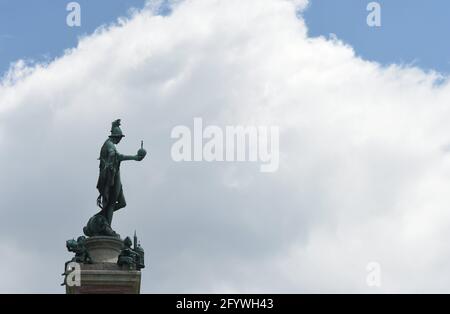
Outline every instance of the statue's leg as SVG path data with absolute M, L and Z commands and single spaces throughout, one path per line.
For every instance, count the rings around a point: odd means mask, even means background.
M 117 203 L 119 200 L 119 203 L 122 197 L 123 199 L 122 186 L 116 179 L 116 181 L 114 185 L 111 189 L 109 195 L 108 203 L 105 211 L 106 217 L 110 227 L 112 226 L 112 224 L 113 214 L 117 207 Z
M 108 204 L 105 211 L 105 215 L 109 225 L 110 227 L 112 223 L 113 214 L 114 210 L 114 203 Z
M 115 205 L 117 201 L 117 193 L 110 193 L 108 202 L 104 208 L 105 212 L 105 216 L 107 220 L 110 227 L 112 226 L 113 213 L 115 208 Z
M 114 211 L 116 211 L 127 206 L 126 201 L 124 197 L 123 189 L 121 189 L 118 196 L 117 203 L 115 205 Z

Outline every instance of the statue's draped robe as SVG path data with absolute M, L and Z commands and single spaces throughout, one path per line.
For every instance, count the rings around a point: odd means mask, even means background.
M 118 153 L 114 144 L 110 139 L 107 139 L 101 148 L 99 160 L 100 160 L 99 172 L 99 176 L 97 184 L 97 188 L 100 194 L 98 200 L 99 205 L 105 210 L 109 206 L 116 203 L 120 198 L 123 198 L 123 192 L 120 175 L 120 163 L 122 159 L 120 154 Z

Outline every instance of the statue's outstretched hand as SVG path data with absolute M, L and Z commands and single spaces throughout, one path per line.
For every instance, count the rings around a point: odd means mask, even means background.
M 140 161 L 144 159 L 147 153 L 145 149 L 143 147 L 143 141 L 141 141 L 141 147 L 138 151 L 137 153 L 137 157 L 138 161 Z

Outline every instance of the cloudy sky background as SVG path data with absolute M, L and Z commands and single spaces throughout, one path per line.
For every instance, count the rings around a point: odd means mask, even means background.
M 108 134 L 111 120 L 121 117 L 126 138 L 117 148 L 124 153 L 135 153 L 142 138 L 150 155 L 143 162 L 122 164 L 122 177 L 128 206 L 115 215 L 113 226 L 122 236 L 131 235 L 136 229 L 146 251 L 147 267 L 143 273 L 143 292 L 290 292 L 450 292 L 450 251 L 447 241 L 450 231 L 450 154 L 450 87 L 447 76 L 411 65 L 385 65 L 359 57 L 351 46 L 335 38 L 310 36 L 302 15 L 307 6 L 306 0 L 191 0 L 173 2 L 171 14 L 161 16 L 159 3 L 151 1 L 142 11 L 81 39 L 77 47 L 46 63 L 16 62 L 0 81 L 0 184 L 2 199 L 0 214 L 0 292 L 65 292 L 59 285 L 64 262 L 72 257 L 65 249 L 65 240 L 80 235 L 82 227 L 95 211 L 99 148 Z M 192 126 L 194 117 L 202 117 L 206 125 L 276 125 L 280 127 L 280 167 L 277 173 L 259 173 L 259 163 L 174 163 L 170 156 L 172 127 L 182 124 Z M 382 265 L 382 288 L 367 287 L 367 263 L 375 261 Z

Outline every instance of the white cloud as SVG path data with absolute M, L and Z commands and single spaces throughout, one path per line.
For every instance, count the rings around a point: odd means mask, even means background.
M 450 198 L 446 192 L 450 182 L 450 160 L 445 150 L 448 145 L 450 88 L 447 80 L 436 86 L 437 75 L 413 67 L 383 66 L 356 58 L 352 48 L 336 40 L 308 38 L 305 23 L 296 17 L 296 10 L 306 7 L 307 1 L 263 0 L 190 0 L 178 3 L 170 17 L 157 16 L 148 8 L 116 26 L 105 28 L 81 40 L 79 46 L 49 64 L 30 68 L 20 62 L 0 84 L 0 186 L 3 194 L 0 215 L 0 250 L 16 257 L 1 259 L 0 269 L 12 269 L 8 282 L 2 281 L 2 291 L 63 291 L 55 277 L 69 256 L 64 247 L 65 240 L 79 235 L 84 224 L 95 211 L 97 164 L 98 151 L 109 130 L 110 122 L 120 116 L 127 138 L 119 146 L 120 152 L 134 152 L 143 138 L 150 154 L 142 164 L 124 164 L 122 173 L 128 206 L 115 215 L 114 226 L 123 236 L 137 229 L 147 253 L 148 269 L 144 270 L 143 292 L 383 292 L 450 291 L 445 279 L 449 272 L 449 250 L 445 241 L 450 226 L 447 208 Z M 174 125 L 190 125 L 196 116 L 202 117 L 206 124 L 267 124 L 280 126 L 280 170 L 274 174 L 261 174 L 254 164 L 173 163 L 170 157 L 170 131 Z M 45 271 L 34 277 L 27 272 L 27 287 L 12 285 L 13 280 L 23 281 L 25 276 L 14 263 L 31 254 L 46 265 Z M 383 286 L 379 291 L 366 287 L 366 263 L 378 261 L 382 266 Z

